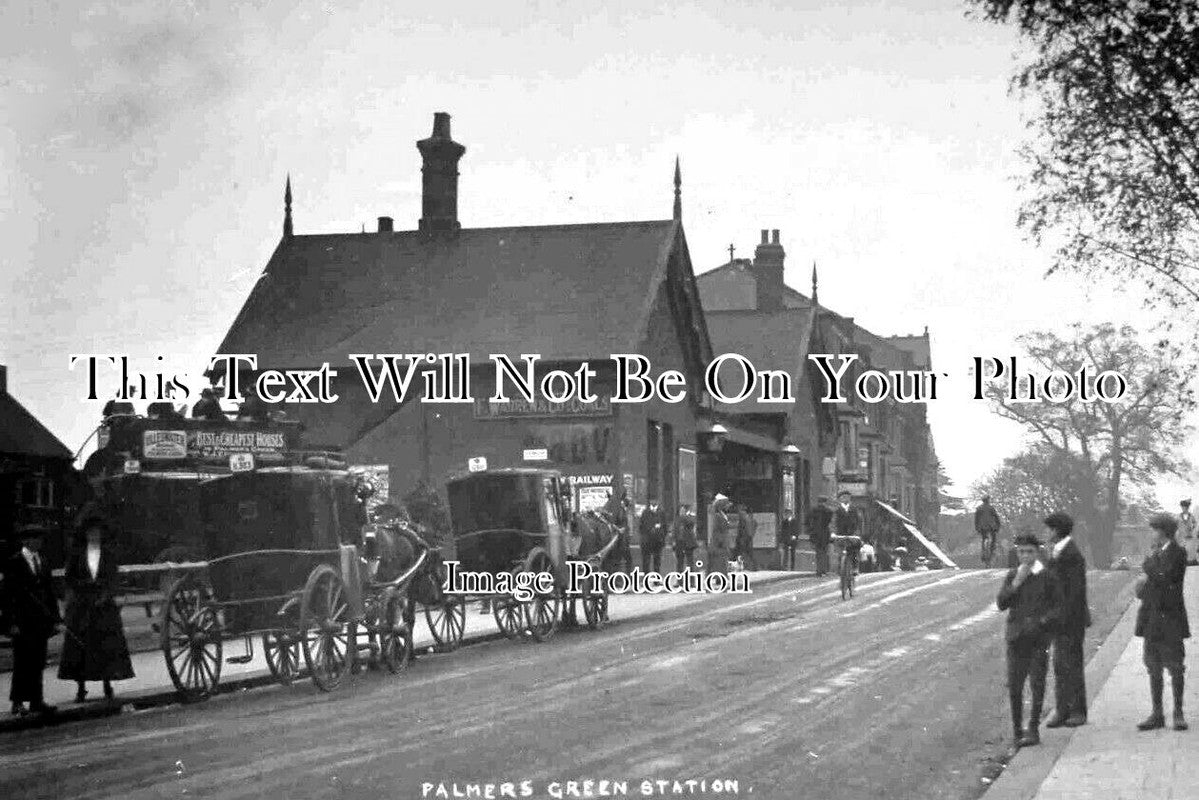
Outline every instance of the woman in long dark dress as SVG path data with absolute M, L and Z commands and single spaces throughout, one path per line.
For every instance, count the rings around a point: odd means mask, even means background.
M 105 697 L 110 700 L 115 696 L 110 681 L 130 679 L 134 676 L 119 607 L 115 600 L 118 584 L 118 565 L 109 548 L 104 545 L 105 530 L 100 522 L 85 524 L 82 536 L 78 536 L 65 570 L 65 581 L 67 590 L 66 631 L 58 676 L 61 680 L 75 680 L 78 686 L 76 701 L 82 703 L 87 695 L 85 681 L 102 681 Z

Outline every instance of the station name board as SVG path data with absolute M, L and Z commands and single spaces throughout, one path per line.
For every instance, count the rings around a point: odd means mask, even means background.
M 529 401 L 519 398 L 513 398 L 504 403 L 491 403 L 482 397 L 474 401 L 474 415 L 476 419 L 487 419 L 533 417 L 606 417 L 612 414 L 611 399 L 600 395 L 594 403 L 585 403 L 580 400 L 574 399 L 564 402 L 557 402 L 539 398 Z

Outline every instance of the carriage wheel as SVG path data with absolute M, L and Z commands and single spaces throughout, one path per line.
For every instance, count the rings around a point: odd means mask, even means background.
M 172 682 L 183 700 L 189 702 L 203 699 L 211 695 L 218 684 L 223 660 L 222 630 L 216 612 L 206 604 L 208 594 L 204 585 L 193 576 L 187 575 L 174 582 L 167 594 L 160 616 L 160 644 Z
M 561 610 L 561 601 L 557 593 L 544 596 L 540 595 L 524 605 L 527 631 L 538 641 L 542 642 L 548 640 L 556 631 L 559 625 Z
M 314 682 L 320 690 L 327 692 L 337 688 L 355 657 L 350 647 L 356 647 L 355 625 L 350 619 L 350 611 L 341 577 L 333 567 L 323 563 L 310 574 L 303 592 L 300 623 L 301 639 L 305 662 Z
M 404 618 L 407 600 L 400 593 L 392 593 L 386 598 L 382 617 L 379 638 L 379 655 L 382 662 L 391 673 L 398 673 L 406 668 L 411 661 L 413 649 L 412 631 Z
M 557 630 L 561 614 L 561 598 L 556 588 L 549 594 L 536 596 L 531 600 L 523 604 L 526 628 L 531 635 L 539 642 L 548 640 Z M 541 552 L 533 552 L 528 559 L 524 571 L 529 572 L 553 572 L 553 566 L 548 554 Z
M 440 604 L 424 607 L 424 612 L 429 629 L 441 652 L 450 652 L 459 648 L 464 636 L 466 610 L 463 596 L 445 594 Z
M 510 596 L 504 596 L 492 599 L 492 611 L 498 628 L 508 639 L 517 639 L 521 637 L 525 624 L 521 605 Z
M 589 628 L 593 630 L 597 629 L 603 625 L 608 611 L 608 597 L 607 593 L 592 595 L 589 590 L 582 598 L 583 611 Z
M 263 634 L 262 643 L 266 661 L 272 676 L 283 685 L 290 685 L 300 672 L 300 662 L 301 656 L 299 639 L 290 631 L 270 631 Z

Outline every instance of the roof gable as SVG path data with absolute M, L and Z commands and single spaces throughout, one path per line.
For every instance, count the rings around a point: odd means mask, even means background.
M 69 449 L 32 414 L 28 411 L 14 398 L 5 392 L 0 394 L 0 453 L 60 459 L 73 460 L 73 456 Z
M 297 236 L 283 239 L 222 343 L 221 353 L 257 353 L 260 365 L 278 368 L 348 363 L 349 353 L 412 352 L 469 353 L 473 359 L 485 360 L 490 353 L 539 353 L 545 361 L 577 360 L 635 349 L 679 236 L 674 220 L 558 226 L 465 229 L 454 235 L 429 237 L 415 232 Z

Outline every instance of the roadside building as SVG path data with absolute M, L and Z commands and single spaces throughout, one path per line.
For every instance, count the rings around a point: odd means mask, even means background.
M 48 562 L 54 567 L 62 566 L 64 556 L 63 532 L 67 526 L 72 493 L 76 484 L 72 452 L 8 392 L 7 367 L 0 365 L 0 542 L 6 550 L 15 544 L 15 532 L 24 526 L 33 525 L 45 527 L 50 533 L 43 545 Z
M 387 466 L 393 495 L 400 496 L 423 480 L 443 491 L 446 478 L 467 470 L 469 459 L 484 458 L 489 467 L 548 466 L 569 476 L 575 509 L 602 505 L 614 489 L 624 489 L 638 506 L 655 496 L 671 513 L 680 502 L 696 504 L 699 443 L 708 425 L 701 378 L 712 353 L 682 223 L 681 176 L 676 162 L 673 217 L 655 221 L 465 229 L 458 219 L 458 163 L 466 148 L 451 139 L 449 115 L 435 114 L 433 135 L 417 144 L 423 158 L 423 213 L 416 230 L 396 231 L 391 217 L 381 217 L 373 233 L 294 234 L 288 186 L 282 239 L 221 345 L 220 353 L 257 353 L 260 369 L 316 368 L 326 361 L 339 371 L 332 384 L 338 400 L 330 404 L 286 404 L 287 413 L 305 423 L 308 440 L 341 445 L 353 462 Z M 470 402 L 420 404 L 418 388 L 401 404 L 389 394 L 372 403 L 350 354 L 469 354 Z M 574 373 L 585 360 L 598 372 L 591 385 L 599 398 L 596 403 L 524 401 L 505 380 L 509 403 L 489 403 L 497 384 L 492 354 L 504 354 L 520 365 L 521 354 L 538 354 L 537 380 L 553 367 Z M 643 354 L 656 374 L 671 368 L 685 375 L 687 397 L 683 402 L 611 403 L 616 377 L 611 354 Z
M 715 355 L 730 353 L 742 356 L 757 370 L 778 371 L 793 377 L 791 402 L 764 402 L 760 392 L 740 402 L 714 404 L 716 418 L 726 431 L 720 452 L 704 459 L 704 495 L 712 496 L 718 491 L 748 506 L 756 521 L 755 549 L 758 562 L 775 557 L 776 532 L 784 512 L 790 508 L 802 521 L 817 497 L 831 489 L 821 473 L 825 458 L 833 455 L 836 439 L 836 410 L 818 401 L 818 376 L 805 355 L 813 349 L 823 352 L 824 333 L 819 324 L 819 307 L 783 283 L 785 255 L 779 231 L 763 231 L 753 259 L 737 259 L 697 278 Z M 721 368 L 722 391 L 731 395 L 741 386 L 737 370 L 730 366 Z
M 866 535 L 888 545 L 903 537 L 905 530 L 896 512 L 913 520 L 925 532 L 934 533 L 939 510 L 935 452 L 924 403 L 865 402 L 849 391 L 847 403 L 823 403 L 826 383 L 808 357 L 811 353 L 854 354 L 859 359 L 850 366 L 843 384 L 850 386 L 865 370 L 931 371 L 928 330 L 917 336 L 881 337 L 819 304 L 816 267 L 812 271 L 812 289 L 809 297 L 786 285 L 783 279 L 784 252 L 777 231 L 764 231 L 752 259 L 735 259 L 697 278 L 715 353 L 738 352 L 748 357 L 758 369 L 784 370 L 796 377 L 796 403 L 790 405 L 744 402 L 732 407 L 717 405 L 721 423 L 733 430 L 760 429 L 772 440 L 759 443 L 760 452 L 778 451 L 776 472 L 782 475 L 783 449 L 795 446 L 796 482 L 793 506 L 789 487 L 762 494 L 741 480 L 741 448 L 733 447 L 714 472 L 728 489 L 756 499 L 762 512 L 779 514 L 793 507 L 800 519 L 816 495 L 850 491 L 863 512 Z M 746 446 L 746 436 L 730 435 Z

